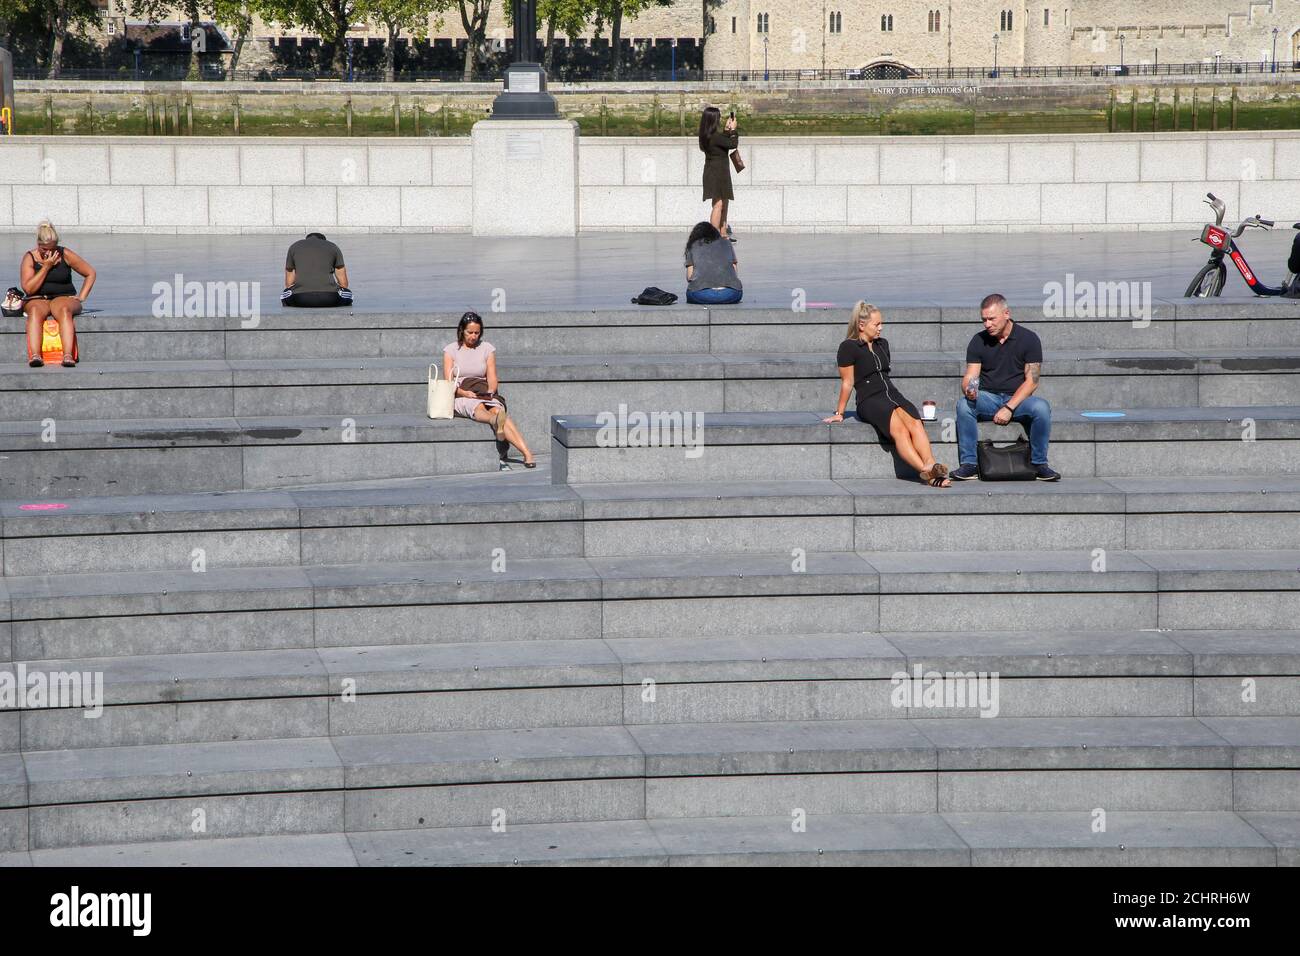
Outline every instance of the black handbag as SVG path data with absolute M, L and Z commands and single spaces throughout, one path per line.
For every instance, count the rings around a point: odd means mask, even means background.
M 0 307 L 0 312 L 5 317 L 21 317 L 23 314 L 23 304 L 25 300 L 21 291 L 16 287 L 10 287 L 7 292 Z
M 987 481 L 1016 481 L 1033 480 L 1038 476 L 1030 461 L 1030 444 L 1026 439 L 1022 438 L 1009 444 L 1000 446 L 995 444 L 993 440 L 980 440 L 977 447 L 978 470 L 981 479 Z

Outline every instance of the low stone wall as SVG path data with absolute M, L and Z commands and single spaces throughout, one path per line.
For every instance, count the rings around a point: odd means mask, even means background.
M 1287 222 L 1300 218 L 1300 131 L 945 137 L 741 137 L 747 169 L 736 177 L 732 221 L 745 230 L 903 232 L 1185 229 L 1205 221 L 1204 192 L 1213 191 L 1227 202 L 1230 220 L 1251 212 Z M 104 137 L 12 137 L 0 144 L 0 230 L 28 232 L 41 217 L 81 231 L 183 233 L 298 232 L 309 225 L 339 232 L 470 232 L 475 189 L 499 193 L 500 175 L 526 175 L 518 162 L 474 180 L 474 153 L 469 138 L 299 140 Z M 702 155 L 691 138 L 582 138 L 578 142 L 578 229 L 596 231 L 679 230 L 708 215 L 701 195 Z

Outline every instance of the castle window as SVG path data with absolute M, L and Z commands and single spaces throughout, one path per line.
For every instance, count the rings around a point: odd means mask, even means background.
M 1009 32 L 1013 30 L 1013 12 L 1010 10 L 1003 10 L 1000 15 L 1000 32 Z
M 893 19 L 892 15 L 882 15 L 881 20 L 881 32 L 892 32 L 893 28 Z
M 758 21 L 757 32 L 761 34 L 769 33 L 770 14 L 766 13 L 759 13 L 757 19 Z
M 927 23 L 929 32 L 940 32 L 941 28 L 941 12 L 938 10 L 931 10 L 928 15 L 928 19 Z
M 1050 10 L 1046 8 L 1043 11 L 1043 23 L 1044 27 L 1050 27 Z
M 842 33 L 842 12 L 831 12 L 829 18 L 828 31 L 833 34 L 837 34 Z

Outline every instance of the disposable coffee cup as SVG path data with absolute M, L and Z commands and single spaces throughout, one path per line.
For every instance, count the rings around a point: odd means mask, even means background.
M 923 401 L 922 410 L 922 415 L 924 420 L 934 420 L 936 417 L 936 405 L 934 401 Z

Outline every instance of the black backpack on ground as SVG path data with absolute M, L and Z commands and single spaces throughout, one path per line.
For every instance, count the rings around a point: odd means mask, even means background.
M 647 287 L 642 293 L 631 299 L 631 303 L 646 305 L 670 305 L 675 303 L 678 297 L 674 294 L 655 287 Z

